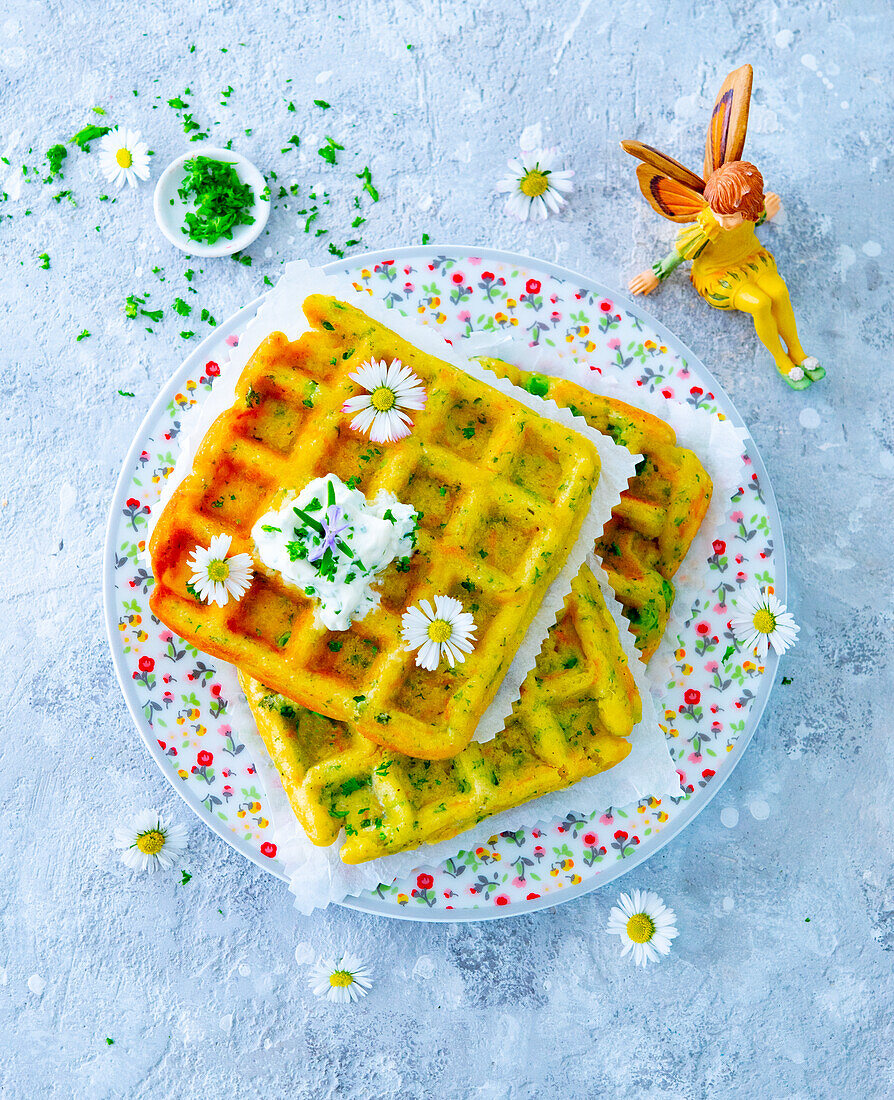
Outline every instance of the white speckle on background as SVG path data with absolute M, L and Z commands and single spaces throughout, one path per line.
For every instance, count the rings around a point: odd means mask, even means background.
M 794 33 L 791 29 L 782 29 L 775 34 L 774 40 L 777 47 L 781 49 L 788 49 L 793 41 Z
M 778 131 L 782 128 L 778 120 L 777 113 L 771 109 L 757 104 L 752 104 L 749 113 L 749 127 L 753 132 L 764 133 L 770 133 Z
M 525 127 L 521 134 L 519 141 L 520 148 L 524 151 L 530 151 L 536 149 L 542 148 L 543 144 L 542 126 L 542 122 L 537 122 Z
M 231 1031 L 233 1023 L 233 1014 L 227 1014 L 222 1016 L 219 1022 L 219 1026 L 221 1030 L 227 1033 Z
M 889 470 L 894 468 L 894 454 L 887 450 L 881 450 L 879 458 L 879 464 L 884 468 Z
M 770 808 L 768 803 L 764 800 L 760 798 L 755 798 L 749 804 L 749 811 L 754 819 L 760 821 L 766 820 L 770 814 Z
M 799 414 L 799 423 L 806 429 L 813 430 L 819 427 L 821 423 L 821 418 L 815 409 L 806 406 Z
M 28 978 L 27 983 L 29 990 L 36 995 L 39 996 L 44 992 L 46 986 L 46 982 L 39 974 L 33 974 Z
M 295 960 L 300 965 L 308 965 L 314 963 L 317 957 L 316 952 L 310 944 L 306 942 L 299 942 L 295 949 Z
M 729 912 L 733 910 L 735 906 L 735 901 L 731 896 L 726 896 L 723 898 L 722 905 L 724 911 Z
M 0 967 L 0 985 L 6 985 L 8 982 L 8 975 L 6 967 Z
M 850 245 L 843 244 L 838 247 L 838 265 L 839 275 L 842 282 L 844 281 L 848 270 L 856 261 L 856 252 Z
M 733 807 L 725 807 L 720 814 L 721 823 L 728 829 L 732 829 L 737 826 L 739 819 L 739 815 L 738 810 Z
M 243 963 L 239 965 L 238 970 L 239 975 L 243 977 L 248 977 L 251 973 L 251 968 L 247 963 Z
M 579 10 L 575 18 L 567 25 L 560 45 L 553 59 L 553 67 L 551 71 L 552 76 L 557 74 L 557 67 L 565 50 L 571 41 L 581 22 L 593 0 L 582 0 Z
M 807 68 L 815 72 L 817 71 L 817 62 L 815 56 L 808 53 L 801 56 L 801 63 Z
M 423 955 L 418 958 L 412 972 L 412 976 L 424 980 L 429 980 L 434 976 L 435 968 L 434 961 L 431 956 Z
M 880 255 L 882 251 L 881 245 L 877 242 L 873 240 L 868 240 L 862 245 L 862 250 L 867 257 L 876 257 Z
M 674 105 L 674 115 L 676 120 L 680 122 L 686 122 L 701 115 L 709 106 L 708 102 L 697 92 L 677 98 Z
M 471 144 L 468 140 L 460 144 L 454 151 L 452 155 L 454 159 L 462 163 L 470 164 L 472 155 Z
M 321 85 L 328 81 L 331 77 L 333 75 L 331 69 L 326 71 L 322 71 L 317 74 L 315 78 L 315 84 Z
M 847 101 L 842 101 L 840 105 L 842 109 L 846 110 L 849 109 L 849 102 Z
M 420 211 L 424 212 L 429 210 L 432 206 L 434 201 L 433 196 L 429 193 L 420 196 L 418 203 L 418 207 Z

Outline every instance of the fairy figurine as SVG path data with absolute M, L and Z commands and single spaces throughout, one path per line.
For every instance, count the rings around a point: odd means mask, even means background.
M 684 261 L 692 260 L 691 281 L 700 295 L 714 308 L 739 310 L 752 315 L 757 336 L 772 355 L 780 374 L 791 387 L 800 391 L 826 375 L 816 358 L 807 354 L 800 341 L 787 287 L 778 273 L 773 256 L 759 243 L 754 227 L 775 216 L 782 205 L 778 195 L 763 190 L 763 179 L 757 167 L 741 159 L 747 128 L 753 73 L 749 64 L 732 72 L 726 79 L 715 102 L 707 136 L 703 178 L 652 147 L 636 141 L 623 141 L 622 148 L 642 162 L 636 169 L 640 188 L 651 207 L 668 220 L 692 224 L 679 231 L 673 251 L 631 280 L 628 287 L 635 294 L 649 294 Z

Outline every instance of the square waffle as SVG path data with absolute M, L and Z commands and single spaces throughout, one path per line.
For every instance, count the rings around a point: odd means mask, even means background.
M 343 861 L 352 864 L 449 838 L 490 816 L 597 774 L 619 763 L 631 751 L 627 737 L 641 716 L 641 702 L 613 621 L 594 576 L 585 565 L 575 580 L 575 596 L 566 600 L 566 611 L 546 639 L 536 665 L 523 684 L 519 699 L 504 729 L 490 743 L 471 744 L 450 760 L 419 760 L 383 748 L 364 737 L 354 723 L 333 720 L 307 710 L 240 673 L 240 679 L 261 734 L 295 812 L 309 839 L 318 845 L 330 846 L 344 828 Z
M 450 757 L 466 746 L 497 689 L 544 595 L 576 540 L 600 472 L 599 454 L 590 440 L 417 348 L 357 309 L 328 296 L 312 295 L 303 304 L 311 329 L 293 343 L 273 332 L 251 357 L 238 381 L 235 404 L 214 422 L 197 451 L 192 470 L 169 499 L 149 542 L 155 581 L 150 603 L 155 615 L 205 652 L 226 660 L 312 711 L 355 724 L 360 735 L 408 754 L 432 759 Z M 332 633 L 315 621 L 313 601 L 254 556 L 254 578 L 245 596 L 222 607 L 205 604 L 188 590 L 188 555 L 220 532 L 232 536 L 231 553 L 254 553 L 250 530 L 281 489 L 298 489 L 328 472 L 359 488 L 370 501 L 384 489 L 419 512 L 416 548 L 406 572 L 394 561 L 378 578 L 381 606 L 343 632 Z M 376 443 L 352 430 L 341 405 L 359 389 L 348 376 L 370 359 L 401 360 L 422 380 L 427 392 L 427 407 L 414 415 L 412 434 L 396 443 Z M 439 594 L 456 597 L 475 615 L 476 645 L 463 664 L 430 672 L 420 669 L 400 638 L 401 614 L 407 607 Z
M 568 380 L 526 372 L 500 360 L 480 359 L 482 365 L 519 386 L 555 402 L 582 417 L 593 428 L 643 457 L 595 547 L 646 662 L 654 654 L 665 632 L 675 595 L 672 578 L 684 559 L 710 505 L 713 483 L 694 452 L 677 445 L 674 430 L 658 417 L 620 401 L 592 393 Z

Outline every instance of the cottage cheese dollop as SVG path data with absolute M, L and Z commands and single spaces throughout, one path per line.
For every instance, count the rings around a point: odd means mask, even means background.
M 361 619 L 379 603 L 379 593 L 372 588 L 377 576 L 395 559 L 407 563 L 414 549 L 417 511 L 383 490 L 371 504 L 360 490 L 349 487 L 334 473 L 312 480 L 299 492 L 287 492 L 275 509 L 264 514 L 251 529 L 257 556 L 266 565 L 317 602 L 316 617 L 323 626 L 334 631 L 348 630 L 352 621 Z

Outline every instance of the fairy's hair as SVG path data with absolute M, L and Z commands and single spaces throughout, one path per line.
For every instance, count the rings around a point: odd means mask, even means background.
M 704 197 L 713 212 L 725 215 L 741 212 L 748 221 L 757 221 L 764 209 L 763 177 L 757 167 L 748 162 L 734 161 L 722 165 L 713 172 L 705 184 Z

